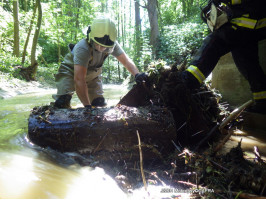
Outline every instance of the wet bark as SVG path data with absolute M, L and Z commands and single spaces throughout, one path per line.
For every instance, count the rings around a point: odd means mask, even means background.
M 100 108 L 89 110 L 83 108 L 75 109 L 54 109 L 48 106 L 34 108 L 29 117 L 28 138 L 34 143 L 40 146 L 45 147 L 49 146 L 60 151 L 72 151 L 87 152 L 93 154 L 104 151 L 107 152 L 118 152 L 124 157 L 139 157 L 138 147 L 137 130 L 139 132 L 145 157 L 158 153 L 158 157 L 162 154 L 171 152 L 175 149 L 170 141 L 175 140 L 176 136 L 174 121 L 171 113 L 167 109 L 154 106 L 135 108 L 121 105 L 113 108 Z

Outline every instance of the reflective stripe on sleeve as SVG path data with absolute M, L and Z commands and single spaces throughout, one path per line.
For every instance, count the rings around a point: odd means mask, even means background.
M 231 23 L 235 24 L 239 26 L 248 28 L 253 29 L 255 28 L 257 21 L 257 20 L 247 18 L 243 17 L 239 17 L 241 18 L 235 18 L 231 20 Z
M 245 27 L 251 29 L 259 29 L 265 27 L 266 27 L 266 18 L 260 19 L 261 20 L 256 20 L 244 17 L 239 17 L 241 18 L 235 18 L 231 20 L 231 23 L 234 24 L 238 26 Z
M 232 5 L 241 4 L 242 3 L 241 0 L 232 0 L 231 3 Z
M 192 65 L 190 66 L 186 69 L 186 70 L 193 74 L 194 77 L 198 80 L 200 84 L 205 80 L 205 76 L 203 74 L 196 66 Z
M 262 92 L 253 93 L 253 96 L 254 100 L 266 99 L 266 91 L 262 91 Z

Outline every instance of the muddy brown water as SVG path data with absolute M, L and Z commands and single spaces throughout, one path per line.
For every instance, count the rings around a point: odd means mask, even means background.
M 257 146 L 260 154 L 263 159 L 266 160 L 266 130 L 259 130 L 249 129 L 245 130 L 241 129 L 243 130 L 236 130 L 234 134 L 224 146 L 221 152 L 222 153 L 226 153 L 233 147 L 237 146 L 238 142 L 242 141 L 241 142 L 241 146 L 245 153 L 247 159 L 248 159 L 252 160 L 254 157 L 254 152 L 253 154 L 254 146 Z
M 35 106 L 48 105 L 52 100 L 51 96 L 56 90 L 48 90 L 45 92 L 22 95 L 2 100 L 0 100 L 0 198 L 5 198 L 22 199 L 20 198 L 33 199 L 38 198 L 42 199 L 79 198 L 108 198 L 112 197 L 118 199 L 137 199 L 146 197 L 147 193 L 144 192 L 144 188 L 134 191 L 132 195 L 128 196 L 121 190 L 113 179 L 101 168 L 81 167 L 73 158 L 75 154 L 70 152 L 66 153 L 59 153 L 50 149 L 43 149 L 30 143 L 26 138 L 27 128 L 27 120 L 31 109 Z M 252 158 L 253 145 L 258 146 L 262 155 L 266 156 L 265 132 L 252 131 L 244 132 L 239 132 L 232 136 L 230 141 L 225 145 L 224 152 L 237 144 L 241 137 L 243 149 L 249 153 Z M 107 85 L 104 88 L 108 106 L 115 105 L 124 94 L 128 91 L 126 87 L 114 85 Z M 162 192 L 161 187 L 148 186 L 151 195 L 156 198 L 166 197 L 168 195 Z M 71 104 L 75 107 L 82 106 L 75 95 Z M 186 199 L 189 194 L 183 194 Z

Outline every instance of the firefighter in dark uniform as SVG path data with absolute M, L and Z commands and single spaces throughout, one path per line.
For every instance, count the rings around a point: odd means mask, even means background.
M 250 85 L 254 100 L 254 104 L 250 110 L 259 113 L 266 114 L 266 77 L 259 63 L 258 50 L 258 42 L 261 40 L 266 39 L 266 0 L 213 0 L 208 2 L 208 4 L 203 11 L 202 15 L 205 19 L 208 25 L 213 32 L 206 37 L 201 47 L 193 59 L 190 65 L 181 75 L 183 82 L 191 89 L 199 87 L 200 85 L 212 71 L 221 57 L 231 51 L 235 63 L 238 69 L 248 81 Z M 220 16 L 216 14 L 220 12 Z

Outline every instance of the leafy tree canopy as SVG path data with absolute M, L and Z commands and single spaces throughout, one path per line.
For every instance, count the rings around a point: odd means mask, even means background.
M 148 63 L 155 59 L 161 59 L 165 61 L 169 64 L 186 60 L 190 60 L 201 42 L 208 32 L 207 27 L 199 18 L 200 6 L 204 0 L 157 0 L 158 20 L 160 35 L 158 39 L 159 43 L 156 56 L 153 53 L 150 41 L 151 34 L 147 8 L 148 0 L 140 0 L 136 2 L 139 4 L 141 24 L 140 33 L 136 33 L 135 24 L 135 17 L 136 1 L 132 0 L 99 0 L 95 1 L 85 0 L 41 0 L 42 10 L 42 22 L 36 52 L 37 59 L 39 66 L 37 76 L 49 80 L 53 81 L 53 74 L 68 51 L 67 46 L 70 43 L 76 43 L 81 39 L 86 37 L 86 31 L 87 27 L 97 15 L 108 15 L 116 21 L 118 32 L 118 40 L 121 45 L 132 60 L 133 59 L 141 71 L 145 71 Z M 18 0 L 19 6 L 19 46 L 21 56 L 30 27 L 30 22 L 33 18 L 33 26 L 26 52 L 25 63 L 21 63 L 21 57 L 14 57 L 12 53 L 14 46 L 14 38 L 13 5 L 11 0 L 0 1 L 0 71 L 11 73 L 14 76 L 18 76 L 15 66 L 23 65 L 24 68 L 30 65 L 30 59 L 32 40 L 37 21 L 37 16 L 33 17 L 34 9 L 36 4 L 36 0 Z M 122 82 L 129 74 L 116 60 L 109 56 L 104 65 L 103 77 L 105 82 Z

